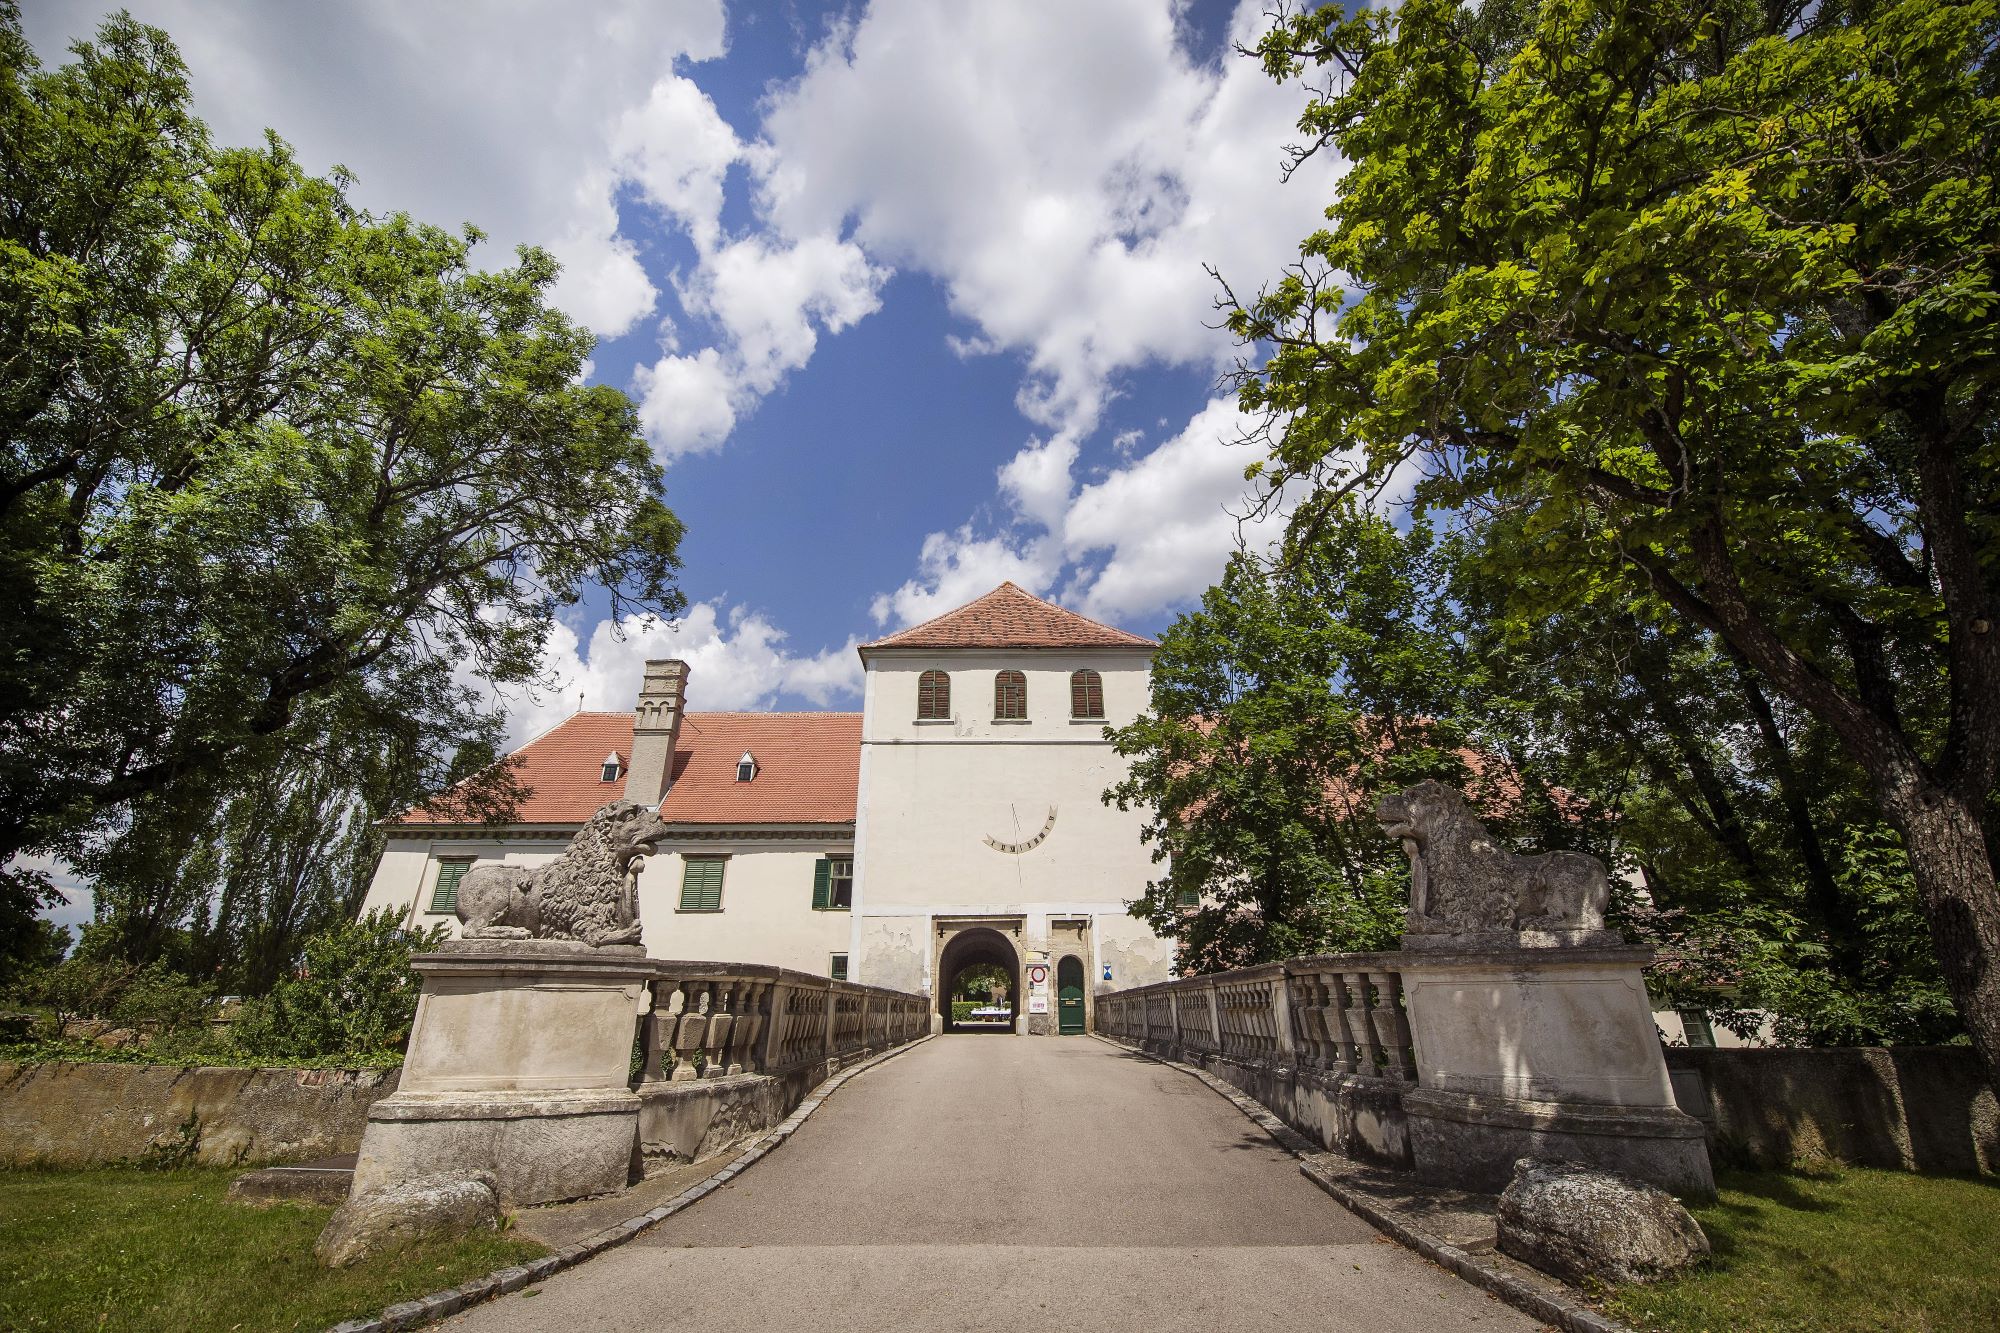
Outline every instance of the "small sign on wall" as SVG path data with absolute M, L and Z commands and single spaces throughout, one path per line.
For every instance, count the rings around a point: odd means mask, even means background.
M 1028 1009 L 1029 1014 L 1047 1014 L 1049 1010 L 1049 1001 L 1046 995 L 1029 996 Z
M 1045 987 L 1048 979 L 1049 969 L 1045 964 L 1032 964 L 1027 969 L 1027 974 L 1030 985 L 1039 989 Z

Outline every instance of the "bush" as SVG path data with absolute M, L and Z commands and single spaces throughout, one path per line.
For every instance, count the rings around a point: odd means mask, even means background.
M 246 1055 L 291 1061 L 355 1055 L 377 1064 L 383 1054 L 400 1051 L 407 1042 L 421 983 L 409 966 L 411 954 L 439 945 L 450 933 L 442 924 L 420 933 L 404 929 L 396 912 L 384 909 L 317 934 L 306 942 L 298 975 L 280 981 L 267 996 L 246 1002 L 233 1028 L 232 1041 Z
M 58 1042 L 67 1037 L 70 1026 L 83 1019 L 99 1019 L 140 1031 L 152 1039 L 204 1034 L 215 1001 L 207 988 L 160 963 L 141 966 L 104 958 L 76 957 L 32 973 L 10 990 L 13 999 L 47 1010 L 53 1036 Z

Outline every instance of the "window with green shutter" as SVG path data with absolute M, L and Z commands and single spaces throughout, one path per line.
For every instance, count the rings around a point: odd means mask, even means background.
M 473 863 L 471 857 L 440 860 L 429 911 L 433 914 L 451 914 L 455 912 L 457 889 L 464 875 Z
M 830 857 L 819 859 L 815 865 L 812 905 L 815 910 L 848 910 L 851 906 L 852 880 L 852 857 Z
M 843 953 L 831 954 L 830 971 L 830 978 L 839 981 L 844 981 L 848 979 L 848 955 Z
M 1179 908 L 1194 908 L 1200 906 L 1200 894 L 1197 888 L 1181 888 L 1176 891 L 1176 898 L 1175 905 Z
M 678 910 L 685 912 L 721 910 L 721 896 L 726 858 L 708 857 L 704 858 L 690 858 L 684 861 L 684 873 Z

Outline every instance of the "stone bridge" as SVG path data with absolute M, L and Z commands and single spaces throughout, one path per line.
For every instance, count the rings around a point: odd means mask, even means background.
M 1312 1185 L 1265 1132 L 1194 1077 L 1101 1040 L 945 1034 L 870 1068 L 832 1094 L 781 1150 L 714 1193 L 624 1245 L 542 1283 L 532 1299 L 512 1295 L 463 1313 L 448 1326 L 477 1330 L 782 1330 L 1145 1331 L 1164 1330 L 1503 1330 L 1541 1326 L 1381 1235 Z

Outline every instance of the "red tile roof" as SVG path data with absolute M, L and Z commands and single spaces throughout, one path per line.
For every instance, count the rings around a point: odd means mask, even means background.
M 730 824 L 847 824 L 856 818 L 861 719 L 858 713 L 780 713 L 691 712 L 683 716 L 672 767 L 673 784 L 660 809 L 667 823 Z M 624 797 L 624 779 L 603 783 L 600 770 L 608 752 L 630 763 L 634 714 L 586 712 L 575 714 L 513 753 L 519 782 L 526 792 L 517 809 L 517 824 L 582 824 L 605 803 Z M 759 770 L 751 783 L 735 782 L 736 762 L 747 749 L 755 757 Z M 403 825 L 428 825 L 454 822 L 417 808 L 395 821 Z
M 1009 581 L 965 606 L 862 647 L 866 650 L 881 648 L 1037 648 L 1155 647 L 1155 641 L 1096 622 L 1036 597 Z
M 684 717 L 676 744 L 671 785 L 659 811 L 668 824 L 781 824 L 852 823 L 856 817 L 862 719 L 860 713 L 794 713 L 690 712 Z M 749 783 L 736 782 L 736 765 L 746 750 L 757 760 L 756 777 Z

